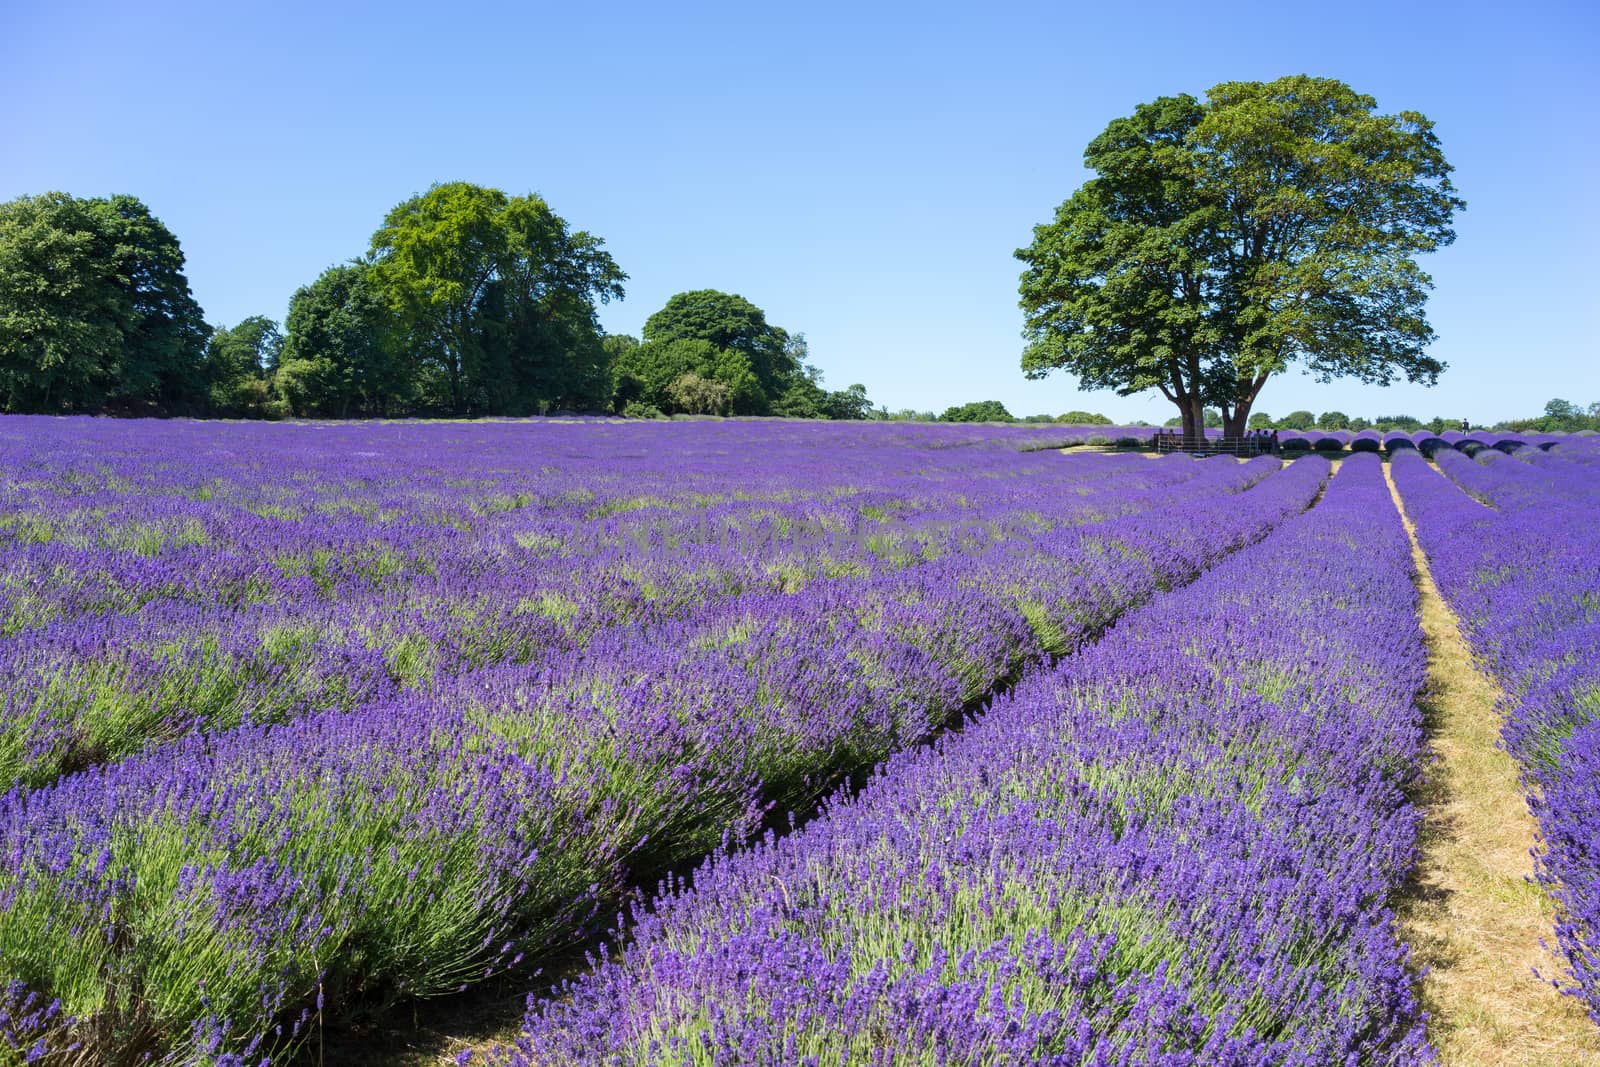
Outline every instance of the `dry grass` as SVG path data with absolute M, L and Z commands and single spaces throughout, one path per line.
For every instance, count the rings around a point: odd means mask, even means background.
M 1435 761 L 1419 802 L 1425 809 L 1421 861 L 1412 887 L 1400 907 L 1401 930 L 1419 966 L 1428 968 L 1420 983 L 1423 1003 L 1430 1015 L 1429 1032 L 1445 1066 L 1600 1064 L 1600 1033 L 1574 999 L 1560 995 L 1533 972 L 1552 977 L 1562 972 L 1562 963 L 1542 943 L 1552 937 L 1553 911 L 1543 892 L 1530 882 L 1536 831 L 1513 760 L 1498 745 L 1501 721 L 1495 705 L 1499 694 L 1493 681 L 1475 667 L 1455 616 L 1438 593 L 1391 478 L 1390 489 L 1411 538 L 1418 575 L 1421 621 L 1429 651 L 1429 692 L 1422 705 Z

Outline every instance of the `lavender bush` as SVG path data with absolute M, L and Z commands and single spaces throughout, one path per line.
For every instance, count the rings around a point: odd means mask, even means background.
M 1315 509 L 1193 583 L 1120 620 L 1105 639 L 1026 681 L 960 734 L 892 758 L 859 794 L 831 798 L 821 819 L 751 851 L 722 853 L 635 913 L 621 958 L 602 953 L 590 975 L 531 1005 L 522 1039 L 492 1059 L 504 1064 L 1233 1064 L 1424 1063 L 1433 1061 L 1386 901 L 1412 867 L 1418 818 L 1404 792 L 1417 776 L 1423 743 L 1415 700 L 1425 673 L 1408 548 L 1374 456 L 1352 456 Z
M 698 425 L 160 426 L 69 420 L 2 420 L 6 515 L 0 610 L 10 671 L 0 715 L 0 758 L 14 786 L 0 801 L 0 973 L 27 1024 L 0 1033 L 18 1055 L 29 1040 L 81 1046 L 108 1060 L 150 1053 L 179 1061 L 242 1062 L 290 1045 L 315 1014 L 450 991 L 584 935 L 632 880 L 744 840 L 840 781 L 935 731 L 997 685 L 1093 636 L 1129 607 L 1184 581 L 1306 506 L 1326 478 L 1326 465 L 1088 456 L 1020 452 L 1039 435 L 1006 429 Z

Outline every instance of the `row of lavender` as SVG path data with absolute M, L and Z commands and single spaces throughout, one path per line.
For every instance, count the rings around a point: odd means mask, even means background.
M 1504 743 L 1522 766 L 1544 842 L 1539 875 L 1558 905 L 1557 939 L 1572 969 L 1567 990 L 1581 997 L 1600 1023 L 1600 735 L 1600 447 L 1573 442 L 1526 460 L 1492 454 L 1479 463 L 1454 454 L 1439 457 L 1443 478 L 1419 459 L 1397 462 L 1393 472 L 1443 595 L 1459 613 L 1470 641 L 1506 690 Z
M 832 799 L 818 821 L 750 851 L 720 854 L 635 915 L 626 952 L 531 1008 L 518 1046 L 490 1057 L 513 1065 L 612 1064 L 1402 1064 L 1432 1062 L 1387 901 L 1412 867 L 1418 818 L 1404 793 L 1418 775 L 1423 741 L 1415 699 L 1425 677 L 1409 552 L 1375 457 L 1351 458 L 1314 509 L 1187 587 L 1123 618 L 1103 640 L 1025 682 L 960 734 L 890 760 L 860 794 Z
M 1315 494 L 1323 465 L 1300 465 L 1231 500 L 1277 465 L 1102 458 L 1090 466 L 1119 476 L 1115 497 L 1097 498 L 1095 478 L 1064 478 L 1034 459 L 1006 452 L 1003 460 L 963 459 L 973 496 L 992 491 L 987 483 L 1026 470 L 1032 486 L 1092 502 L 1087 510 L 1010 500 L 1002 536 L 960 534 L 951 551 L 856 576 L 814 578 L 793 594 L 751 589 L 691 609 L 597 630 L 582 643 L 523 662 L 469 671 L 281 724 L 206 731 L 0 799 L 0 965 L 11 985 L 0 1019 L 11 1046 L 78 1044 L 113 1058 L 144 1047 L 204 1061 L 271 1048 L 318 1010 L 441 992 L 578 937 L 630 875 L 684 861 L 757 830 L 771 804 L 804 804 L 843 774 L 920 738 L 1025 663 L 1070 647 L 1126 608 L 1262 532 Z M 723 492 L 757 481 L 748 448 L 778 443 L 746 432 Z M 46 1020 L 37 1009 L 45 997 L 62 1003 Z M 993 447 L 963 440 L 960 451 Z
M 1429 431 L 1391 431 L 1383 433 L 1374 430 L 1356 431 L 1286 431 L 1278 435 L 1280 447 L 1306 447 L 1324 451 L 1386 452 L 1393 453 L 1415 448 L 1431 455 L 1434 451 L 1447 448 L 1470 452 L 1482 448 L 1494 448 L 1509 452 L 1527 448 L 1547 449 L 1569 438 L 1564 434 L 1532 434 L 1486 431 L 1467 433 L 1448 431 L 1436 434 Z
M 316 707 L 348 707 L 498 661 L 524 663 L 584 646 L 598 631 L 673 618 L 712 600 L 799 590 L 813 581 L 867 578 L 1061 526 L 1092 522 L 1142 505 L 1126 486 L 1151 490 L 1185 481 L 1193 470 L 1151 467 L 1130 456 L 1070 466 L 1018 454 L 968 430 L 815 433 L 808 428 L 555 426 L 161 427 L 79 420 L 16 419 L 0 429 L 0 784 L 41 785 L 58 775 L 193 729 L 285 721 Z

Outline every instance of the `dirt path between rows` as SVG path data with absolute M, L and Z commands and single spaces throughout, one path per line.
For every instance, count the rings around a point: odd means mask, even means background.
M 1422 703 L 1429 740 L 1436 759 L 1418 802 L 1425 812 L 1419 865 L 1412 886 L 1400 903 L 1400 934 L 1412 947 L 1415 965 L 1427 969 L 1420 982 L 1423 1005 L 1430 1015 L 1428 1030 L 1445 1067 L 1491 1067 L 1510 1064 L 1549 1067 L 1600 1063 L 1600 1033 L 1574 998 L 1563 996 L 1533 971 L 1550 978 L 1563 973 L 1563 963 L 1542 945 L 1553 938 L 1553 911 L 1543 892 L 1530 881 L 1537 826 L 1529 813 L 1514 760 L 1498 746 L 1500 724 L 1495 683 L 1475 666 L 1456 617 L 1439 594 L 1387 466 L 1384 474 L 1411 541 L 1417 572 L 1420 618 L 1429 653 L 1428 692 Z

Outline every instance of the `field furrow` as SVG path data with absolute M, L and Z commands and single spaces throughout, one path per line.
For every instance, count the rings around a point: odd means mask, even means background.
M 581 936 L 635 876 L 681 863 L 757 831 L 775 805 L 805 805 L 845 775 L 923 738 L 1026 665 L 1071 648 L 1125 610 L 1253 539 L 1313 499 L 1327 473 L 1323 463 L 1301 464 L 1261 479 L 1278 464 L 1178 461 L 1186 476 L 1145 489 L 1148 499 L 1096 524 L 1019 518 L 1015 534 L 855 580 L 816 579 L 795 593 L 725 598 L 681 616 L 596 634 L 564 658 L 467 672 L 355 706 L 301 716 L 285 724 L 189 733 L 185 738 L 0 799 L 6 868 L 0 875 L 0 959 L 8 970 L 13 1040 L 79 1045 L 111 1058 L 142 1049 L 181 1059 L 263 1054 L 292 1044 L 324 1016 L 457 989 Z M 48 1019 L 20 1006 L 31 997 L 60 1000 Z
M 1418 795 L 1425 812 L 1421 857 L 1414 884 L 1401 907 L 1401 930 L 1413 950 L 1430 1037 L 1447 1067 L 1577 1064 L 1600 1056 L 1600 1035 L 1574 1003 L 1560 996 L 1539 974 L 1555 974 L 1561 965 L 1545 943 L 1553 922 L 1553 907 L 1533 880 L 1537 826 L 1526 809 L 1517 765 L 1500 744 L 1499 688 L 1474 663 L 1456 617 L 1440 595 L 1392 478 L 1389 489 L 1404 516 L 1417 569 L 1421 621 L 1429 649 L 1428 692 L 1423 702 L 1433 759 Z
M 497 1059 L 515 1064 L 1185 1062 L 1216 1064 L 1426 1063 L 1432 1058 L 1388 902 L 1412 868 L 1418 815 L 1405 796 L 1419 774 L 1423 742 L 1416 703 L 1425 667 L 1407 544 L 1374 457 L 1348 460 L 1319 505 L 1244 553 L 1120 621 L 1103 640 L 1023 684 L 957 737 L 890 760 L 859 794 L 838 797 L 804 830 L 751 851 L 721 854 L 632 919 L 629 948 L 553 997 L 531 1005 L 524 1036 Z
M 1556 906 L 1555 936 L 1567 961 L 1566 975 L 1542 975 L 1581 1000 L 1600 1023 L 1600 820 L 1600 527 L 1600 494 L 1587 476 L 1575 478 L 1554 462 L 1523 463 L 1501 455 L 1482 463 L 1441 454 L 1440 475 L 1419 459 L 1397 461 L 1393 474 L 1441 592 L 1459 616 L 1469 645 L 1503 688 L 1503 743 L 1519 764 L 1543 841 L 1536 874 Z M 1574 444 L 1572 452 L 1584 456 L 1593 449 Z

